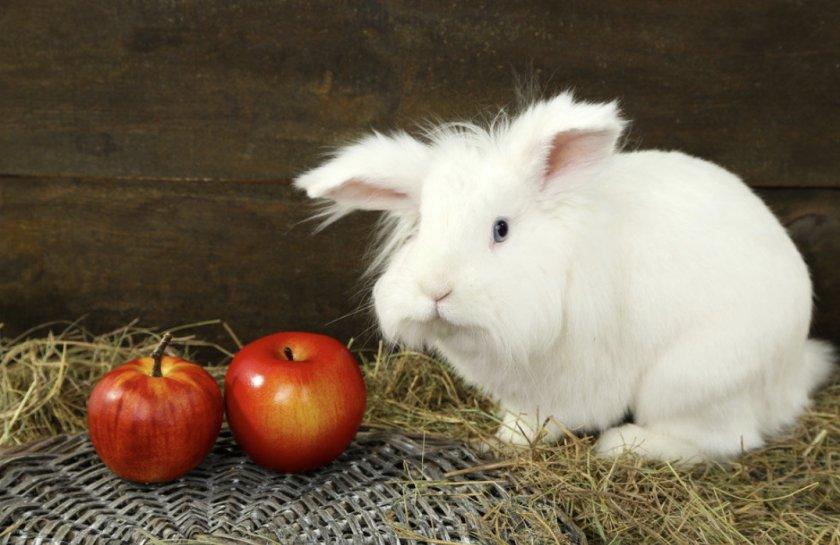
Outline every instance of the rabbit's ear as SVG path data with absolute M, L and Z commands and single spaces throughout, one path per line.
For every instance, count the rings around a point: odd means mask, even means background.
M 512 144 L 527 162 L 531 163 L 542 175 L 542 183 L 544 188 L 553 184 L 567 175 L 585 172 L 586 167 L 593 165 L 613 154 L 626 124 L 621 117 L 616 102 L 596 104 L 583 102 L 575 102 L 571 94 L 565 93 L 552 99 L 535 103 L 512 121 L 508 135 Z
M 339 149 L 334 157 L 320 166 L 301 175 L 294 180 L 295 186 L 306 191 L 309 197 L 334 201 L 335 210 L 331 213 L 345 214 L 353 210 L 373 210 L 408 211 L 417 210 L 421 184 L 428 166 L 428 147 L 405 133 L 400 133 L 390 136 L 375 133 L 351 145 Z

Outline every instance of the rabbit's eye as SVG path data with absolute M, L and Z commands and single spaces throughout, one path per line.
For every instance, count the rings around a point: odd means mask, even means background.
M 496 242 L 501 242 L 507 237 L 509 229 L 508 223 L 504 218 L 500 218 L 495 221 L 493 228 L 493 237 Z

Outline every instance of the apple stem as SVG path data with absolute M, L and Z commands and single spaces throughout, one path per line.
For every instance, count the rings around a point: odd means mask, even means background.
M 293 352 L 291 348 L 287 346 L 286 346 L 283 351 L 284 355 L 288 361 L 294 361 Z
M 162 357 L 166 348 L 172 339 L 172 335 L 170 332 L 166 332 L 163 336 L 161 340 L 152 353 L 153 362 L 152 377 L 162 377 L 161 364 Z

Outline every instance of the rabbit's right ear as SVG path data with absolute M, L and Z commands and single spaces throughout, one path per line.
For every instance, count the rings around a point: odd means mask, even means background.
M 405 133 L 399 133 L 389 136 L 375 133 L 353 144 L 339 149 L 331 160 L 295 178 L 294 185 L 298 188 L 305 190 L 310 198 L 334 201 L 334 213 L 342 215 L 353 210 L 382 210 L 398 212 L 409 212 L 417 210 L 422 181 L 428 168 L 428 146 Z
M 617 102 L 605 103 L 591 103 L 575 101 L 571 93 L 563 93 L 552 98 L 535 102 L 512 121 L 507 136 L 507 145 L 528 167 L 531 172 L 540 172 L 540 189 L 551 193 L 573 178 L 586 179 L 588 167 L 596 165 L 614 154 L 626 123 L 621 117 Z

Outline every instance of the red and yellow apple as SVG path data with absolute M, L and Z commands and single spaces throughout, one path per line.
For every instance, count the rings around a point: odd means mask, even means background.
M 151 356 L 132 360 L 108 372 L 95 386 L 88 400 L 87 415 L 89 434 L 96 451 L 105 464 L 119 476 L 132 481 L 150 483 L 171 481 L 193 469 L 206 457 L 218 436 L 223 416 L 223 397 L 214 379 L 200 365 L 178 358 L 162 354 L 172 335 L 167 334 Z
M 270 335 L 252 342 L 237 353 L 228 369 L 225 380 L 225 400 L 228 422 L 239 445 L 258 464 L 277 471 L 298 472 L 317 468 L 337 458 L 347 447 L 355 436 L 365 411 L 366 393 L 365 384 L 356 360 L 344 345 L 331 337 L 311 333 L 289 332 Z

